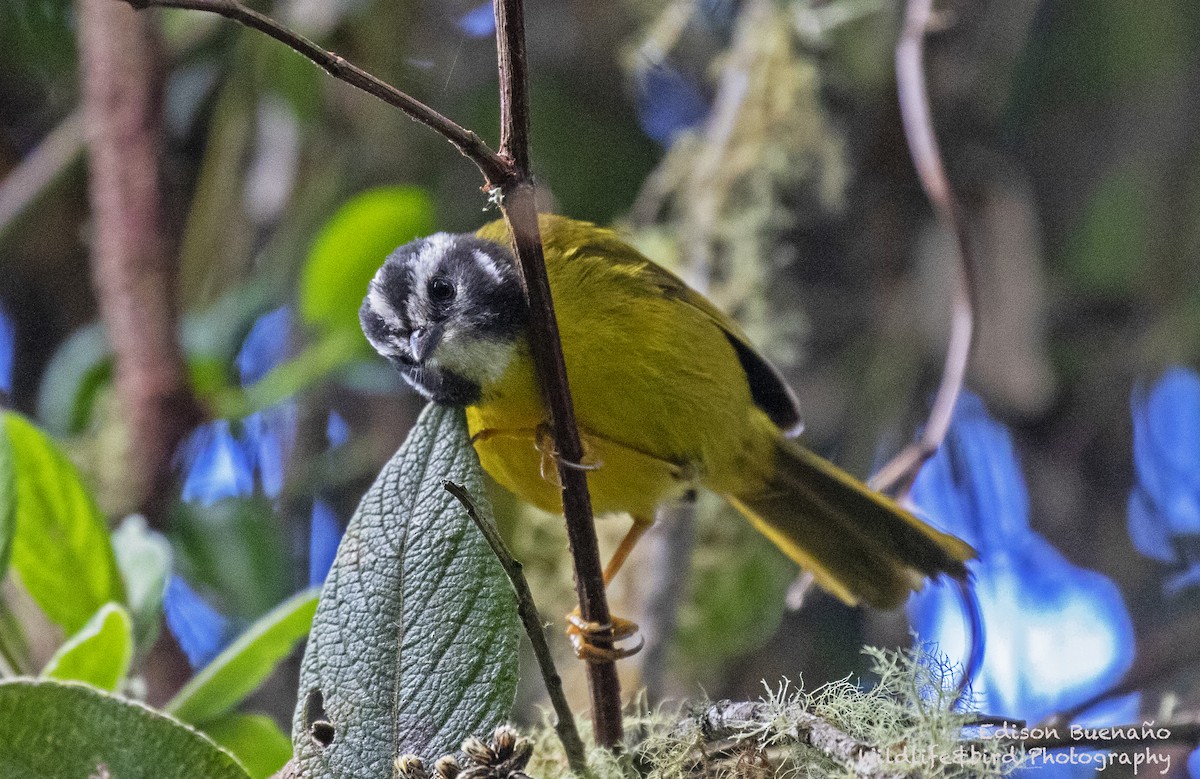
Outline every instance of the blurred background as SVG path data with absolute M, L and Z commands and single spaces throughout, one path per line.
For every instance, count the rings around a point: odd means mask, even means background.
M 178 625 L 209 608 L 200 636 L 214 643 L 311 581 L 319 582 L 358 498 L 399 443 L 421 406 L 357 333 L 357 308 L 367 280 L 393 246 L 434 230 L 469 231 L 492 219 L 477 170 L 438 137 L 385 105 L 338 82 L 274 41 L 211 15 L 167 10 L 130 20 L 57 0 L 4 0 L 0 17 L 0 395 L 64 443 L 113 521 L 139 510 L 172 543 L 176 577 L 168 591 L 168 630 L 147 666 L 152 691 L 177 685 L 189 673 L 174 644 L 205 661 Z M 976 395 L 961 409 L 950 449 L 924 473 L 913 498 L 927 514 L 980 547 L 980 600 L 992 640 L 1018 649 L 989 659 L 979 686 L 995 712 L 1036 718 L 1099 694 L 1144 656 L 1135 651 L 1196 613 L 1191 566 L 1200 556 L 1200 390 L 1186 367 L 1200 361 L 1200 5 L 1184 0 L 1137 4 L 1114 0 L 946 2 L 927 43 L 931 105 L 944 157 L 978 251 L 979 333 L 967 384 Z M 941 371 L 956 253 L 920 191 L 900 126 L 892 55 L 903 8 L 891 0 L 683 0 L 604 3 L 538 0 L 529 3 L 534 165 L 546 209 L 620 228 L 651 258 L 674 269 L 735 315 L 788 376 L 803 403 L 807 445 L 863 477 L 917 433 Z M 753 697 L 782 676 L 814 684 L 864 670 L 860 646 L 906 644 L 913 629 L 962 652 L 961 614 L 954 596 L 936 590 L 897 614 L 852 610 L 817 591 L 788 608 L 796 568 L 720 503 L 701 496 L 694 517 L 661 522 L 613 589 L 617 612 L 640 618 L 650 646 L 624 665 L 626 690 L 649 686 L 651 698 Z M 491 5 L 471 1 L 283 0 L 255 5 L 496 143 L 498 116 Z M 569 610 L 572 596 L 562 523 L 497 496 L 499 518 L 549 620 Z M 107 132 L 104 96 L 122 67 L 145 81 L 140 120 Z M 135 169 L 149 159 L 150 206 L 123 211 L 106 190 Z M 294 703 L 294 679 L 283 673 L 255 702 L 287 722 Z M 1193 695 L 1185 664 L 1170 660 L 1144 689 Z M 1064 645 L 1096 656 L 1094 670 L 1063 682 Z M 109 137 L 150 150 L 107 157 L 94 145 Z M 171 393 L 139 394 L 133 371 L 171 385 Z M 1158 697 L 1124 702 L 1123 717 L 1160 710 Z M 586 701 L 577 665 L 563 660 L 575 702 Z M 602 522 L 602 545 L 616 544 L 627 521 Z

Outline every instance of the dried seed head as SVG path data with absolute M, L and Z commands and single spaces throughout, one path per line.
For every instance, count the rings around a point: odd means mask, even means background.
M 485 766 L 490 766 L 499 762 L 495 751 L 492 747 L 476 737 L 470 737 L 463 741 L 461 746 L 462 750 L 471 760 L 480 765 Z
M 446 755 L 435 761 L 434 770 L 437 779 L 456 779 L 462 771 L 457 760 L 453 755 Z
M 492 746 L 499 759 L 503 761 L 510 757 L 514 748 L 520 737 L 518 732 L 512 727 L 508 725 L 501 725 L 495 731 L 492 738 Z
M 529 762 L 534 750 L 534 744 L 532 739 L 522 737 L 517 739 L 513 747 L 512 754 L 508 761 L 509 767 L 514 773 L 521 772 Z
M 409 754 L 398 757 L 395 761 L 394 768 L 394 775 L 395 779 L 428 779 L 429 775 L 423 760 L 415 755 Z

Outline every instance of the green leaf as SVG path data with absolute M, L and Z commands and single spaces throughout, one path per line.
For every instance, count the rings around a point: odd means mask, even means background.
M 14 413 L 4 412 L 2 419 L 15 466 L 16 526 L 12 547 L 12 564 L 29 594 L 51 620 L 72 634 L 82 628 L 99 608 L 110 601 L 124 602 L 124 593 L 104 518 L 76 469 L 53 441 L 24 418 Z
M 304 267 L 300 284 L 300 311 L 307 322 L 333 328 L 357 331 L 359 327 L 358 312 L 367 291 L 367 285 L 385 259 L 396 247 L 433 231 L 432 203 L 424 190 L 413 187 L 383 187 L 362 193 L 344 204 L 325 225 L 315 240 Z
M 0 581 L 4 577 L 10 561 L 12 544 L 16 526 L 16 513 L 17 507 L 14 457 L 7 437 L 0 426 Z
M 205 724 L 202 729 L 204 733 L 235 756 L 253 779 L 265 779 L 279 770 L 292 756 L 291 740 L 270 717 L 259 714 L 229 714 Z
M 486 508 L 482 473 L 467 433 L 462 410 L 428 406 L 405 442 L 364 497 L 346 533 L 322 593 L 301 670 L 300 696 L 293 724 L 293 742 L 301 777 L 390 776 L 393 757 L 410 752 L 431 760 L 455 750 L 466 736 L 488 734 L 509 715 L 517 678 L 518 621 L 512 589 L 483 537 L 456 501 L 441 488 L 444 478 L 460 483 Z M 313 735 L 313 722 L 328 721 Z
M 90 422 L 100 390 L 112 379 L 113 352 L 103 327 L 97 324 L 76 330 L 57 348 L 46 367 L 39 387 L 37 414 L 40 423 L 54 435 L 77 434 L 86 428 Z
M 46 678 L 81 681 L 106 691 L 115 691 L 128 672 L 133 656 L 133 624 L 128 612 L 119 604 L 109 603 L 104 605 L 82 629 L 68 639 L 54 654 L 44 668 L 41 675 Z
M 247 775 L 234 758 L 200 733 L 153 709 L 82 684 L 51 681 L 15 680 L 0 685 L 0 776 L 27 779 L 79 779 L 105 775 L 118 779 L 247 779 Z
M 145 519 L 139 515 L 131 515 L 125 519 L 112 535 L 112 545 L 127 594 L 127 603 L 132 616 L 136 646 L 147 651 L 157 637 L 160 628 L 162 604 L 172 559 L 170 544 L 164 536 L 148 528 Z
M 285 601 L 254 623 L 194 677 L 166 706 L 166 711 L 186 722 L 202 725 L 232 709 L 263 682 L 309 632 L 317 606 L 318 590 L 312 589 L 301 592 Z

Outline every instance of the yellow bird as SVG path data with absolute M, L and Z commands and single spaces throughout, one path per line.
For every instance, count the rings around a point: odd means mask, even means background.
M 720 494 L 822 586 L 848 604 L 896 607 L 927 578 L 945 574 L 963 580 L 974 551 L 963 541 L 936 530 L 789 437 L 800 425 L 795 398 L 775 368 L 755 349 L 737 324 L 677 277 L 644 257 L 612 231 L 561 216 L 540 217 L 548 277 L 561 334 L 565 361 L 587 459 L 588 483 L 596 514 L 623 512 L 633 516 L 633 525 L 605 570 L 610 581 L 660 506 L 699 485 Z M 367 339 L 417 390 L 434 402 L 465 407 L 470 432 L 482 466 L 497 482 L 530 504 L 561 514 L 561 496 L 554 472 L 546 411 L 539 393 L 526 332 L 526 310 L 506 226 L 498 220 L 471 234 L 436 234 L 396 249 L 372 280 L 359 316 Z

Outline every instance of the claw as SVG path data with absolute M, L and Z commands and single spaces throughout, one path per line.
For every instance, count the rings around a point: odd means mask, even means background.
M 561 488 L 561 483 L 558 466 L 561 464 L 569 468 L 585 471 L 592 471 L 597 470 L 603 466 L 603 461 L 593 461 L 587 440 L 580 440 L 585 452 L 581 462 L 573 462 L 564 458 L 559 455 L 552 428 L 548 423 L 543 422 L 538 425 L 535 431 L 535 440 L 534 447 L 541 454 L 540 469 L 541 478 Z
M 613 616 L 608 624 L 584 620 L 576 610 L 565 617 L 569 624 L 566 633 L 578 658 L 590 663 L 611 662 L 629 657 L 639 652 L 644 646 L 644 638 L 640 636 L 637 645 L 632 647 L 600 646 L 593 643 L 594 639 L 601 638 L 607 642 L 615 642 L 625 640 L 638 634 L 638 625 L 632 621 Z

